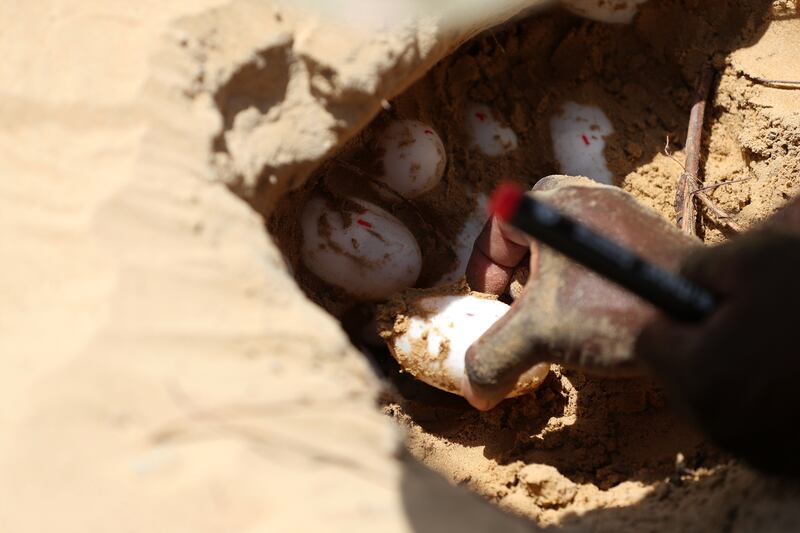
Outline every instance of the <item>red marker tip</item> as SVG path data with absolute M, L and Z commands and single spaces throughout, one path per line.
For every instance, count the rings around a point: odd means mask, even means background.
M 522 188 L 516 184 L 512 183 L 501 183 L 495 190 L 489 202 L 489 214 L 495 216 L 504 221 L 508 221 L 513 217 L 516 212 L 524 192 Z

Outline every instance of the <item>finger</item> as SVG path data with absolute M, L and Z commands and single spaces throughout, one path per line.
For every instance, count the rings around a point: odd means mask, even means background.
M 476 241 L 466 269 L 467 282 L 473 290 L 495 294 L 502 294 L 509 285 L 514 270 L 528 252 L 528 247 L 525 241 L 520 242 L 520 237 L 514 234 L 495 217 L 490 217 Z
M 471 289 L 477 291 L 485 293 L 498 295 L 502 294 L 510 283 L 513 276 L 514 269 L 509 267 L 505 267 L 493 262 L 480 250 L 474 249 L 469 261 L 467 269 L 467 282 Z
M 508 395 L 515 386 L 520 376 L 528 369 L 543 360 L 537 355 L 548 352 L 540 349 L 533 316 L 529 309 L 532 290 L 529 284 L 507 314 L 496 323 L 468 349 L 465 360 L 465 375 L 462 385 L 462 393 L 472 405 L 481 410 L 486 410 L 493 407 Z
M 706 249 L 702 249 L 693 253 L 686 258 L 680 268 L 681 274 L 688 279 L 709 290 L 714 291 L 718 295 L 729 293 L 732 288 L 735 278 L 731 274 L 730 270 L 725 268 L 725 262 L 718 260 L 717 254 L 724 250 L 719 246 Z
M 688 367 L 687 359 L 698 334 L 695 327 L 675 322 L 663 316 L 658 316 L 642 328 L 635 342 L 634 351 L 637 357 L 644 361 L 654 374 L 671 383 L 683 381 Z
M 797 198 L 785 206 L 763 224 L 764 228 L 788 232 L 796 235 L 800 235 L 800 198 Z
M 498 295 L 505 292 L 509 285 L 516 267 L 523 259 L 530 245 L 536 245 L 529 238 L 509 225 L 500 221 L 495 217 L 491 217 L 485 225 L 475 244 L 466 269 L 467 284 L 474 290 Z M 565 176 L 547 176 L 536 183 L 532 190 L 537 191 L 551 190 L 570 185 L 593 186 L 591 180 Z
M 513 389 L 513 385 L 509 386 L 494 386 L 484 387 L 477 383 L 473 384 L 466 373 L 462 380 L 461 389 L 461 393 L 470 404 L 477 409 L 483 411 L 487 411 L 491 409 L 501 402 L 510 392 Z
M 741 285 L 750 281 L 752 271 L 761 269 L 764 258 L 770 256 L 767 252 L 770 248 L 781 249 L 785 238 L 784 233 L 763 229 L 739 236 L 724 244 L 695 251 L 685 260 L 681 270 L 684 276 L 701 285 L 715 291 L 721 296 L 737 292 L 741 289 Z

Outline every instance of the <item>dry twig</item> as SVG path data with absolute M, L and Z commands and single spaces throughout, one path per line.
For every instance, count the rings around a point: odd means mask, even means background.
M 745 77 L 757 83 L 775 88 L 794 89 L 800 89 L 800 80 L 781 80 L 765 78 L 744 73 L 743 74 Z
M 669 158 L 676 163 L 685 171 L 685 167 L 683 163 L 678 160 L 673 154 L 670 148 L 670 137 L 671 136 L 667 135 L 664 149 L 663 153 Z
M 686 149 L 686 162 L 683 166 L 684 170 L 679 179 L 676 194 L 675 207 L 677 215 L 677 224 L 686 235 L 696 235 L 697 211 L 694 200 L 699 200 L 707 210 L 714 214 L 719 223 L 735 232 L 741 232 L 742 228 L 733 220 L 731 215 L 718 207 L 705 192 L 727 184 L 745 181 L 752 178 L 747 178 L 700 187 L 699 176 L 700 152 L 702 144 L 702 133 L 707 103 L 713 79 L 713 69 L 708 65 L 701 74 L 697 89 L 695 102 L 692 108 L 687 134 Z M 669 137 L 664 152 L 670 157 L 669 146 Z
M 697 189 L 697 193 L 718 188 L 725 186 L 743 182 L 755 179 L 755 176 L 751 176 L 753 175 L 747 177 L 733 180 L 714 183 Z
M 711 65 L 705 67 L 701 73 L 696 93 L 696 97 L 691 112 L 686 141 L 686 162 L 684 166 L 684 171 L 679 178 L 676 193 L 675 207 L 677 214 L 676 221 L 681 230 L 688 235 L 696 235 L 697 212 L 695 206 L 694 201 L 700 161 L 702 141 L 702 133 L 705 115 L 706 104 L 709 96 L 713 78 L 713 71 Z
M 718 222 L 727 227 L 731 230 L 738 233 L 743 231 L 742 227 L 732 220 L 731 221 L 732 216 L 718 207 L 716 205 L 705 193 L 699 191 L 695 191 L 695 195 L 702 204 L 717 217 Z

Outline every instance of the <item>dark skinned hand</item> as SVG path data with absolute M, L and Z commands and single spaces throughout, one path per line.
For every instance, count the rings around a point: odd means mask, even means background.
M 689 257 L 682 270 L 684 275 L 720 295 L 721 305 L 709 319 L 699 324 L 678 323 L 659 316 L 644 328 L 636 344 L 636 352 L 666 386 L 674 403 L 719 445 L 763 469 L 777 473 L 800 473 L 800 458 L 798 454 L 800 413 L 795 389 L 800 379 L 800 314 L 797 309 L 800 290 L 800 235 L 775 227 L 756 230 L 720 246 L 701 250 Z
M 509 312 L 478 340 L 469 350 L 466 357 L 466 378 L 461 385 L 464 396 L 478 409 L 490 409 L 505 397 L 523 372 L 536 363 L 554 362 L 608 375 L 631 375 L 642 372 L 633 356 L 633 345 L 643 326 L 655 316 L 655 310 L 636 297 L 547 247 L 540 245 L 494 218 L 489 221 L 476 241 L 467 269 L 467 281 L 474 290 L 503 294 L 516 270 L 528 266 L 530 270 L 529 279 Z M 662 267 L 675 271 L 681 262 L 700 242 L 684 235 L 658 215 L 640 204 L 630 195 L 615 187 L 601 186 L 585 178 L 553 176 L 539 181 L 531 194 Z
M 700 323 L 672 322 L 633 296 L 492 219 L 475 244 L 467 275 L 472 288 L 500 294 L 530 252 L 530 279 L 508 315 L 476 342 L 467 354 L 463 393 L 476 408 L 489 409 L 501 401 L 520 373 L 536 362 L 549 361 L 579 368 L 590 373 L 619 375 L 640 372 L 643 360 L 668 389 L 675 403 L 720 445 L 766 470 L 800 472 L 800 459 L 795 458 L 798 441 L 793 386 L 800 378 L 800 314 L 793 309 L 800 296 L 800 203 L 796 201 L 759 228 L 716 247 L 706 248 L 666 227 L 656 217 L 619 189 L 593 186 L 575 178 L 553 177 L 540 181 L 534 189 L 542 199 L 668 269 L 681 270 L 684 275 L 718 294 L 722 303 L 712 316 Z

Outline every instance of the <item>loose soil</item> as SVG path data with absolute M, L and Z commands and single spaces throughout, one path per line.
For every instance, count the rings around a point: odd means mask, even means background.
M 607 140 L 606 155 L 617 185 L 672 222 L 675 216 L 675 186 L 680 172 L 693 86 L 702 66 L 712 62 L 718 73 L 705 130 L 701 176 L 711 198 L 746 229 L 772 214 L 800 191 L 800 91 L 761 84 L 757 78 L 800 79 L 800 15 L 796 2 L 757 0 L 654 0 L 643 5 L 631 27 L 605 26 L 557 12 L 526 19 L 481 35 L 460 48 L 399 97 L 362 132 L 276 209 L 269 224 L 307 295 L 338 316 L 358 308 L 346 295 L 323 285 L 299 264 L 298 206 L 314 191 L 342 190 L 379 172 L 374 138 L 392 117 L 414 118 L 432 125 L 444 139 L 448 160 L 442 185 L 414 202 L 388 202 L 376 192 L 357 186 L 348 189 L 383 205 L 408 224 L 419 240 L 426 260 L 419 286 L 427 287 L 453 264 L 448 244 L 457 235 L 479 192 L 488 193 L 501 178 L 530 185 L 541 177 L 559 172 L 551 147 L 548 119 L 568 100 L 600 106 L 613 123 L 614 132 Z M 479 414 L 458 397 L 425 386 L 404 373 L 383 354 L 378 361 L 393 385 L 382 399 L 383 410 L 407 430 L 410 453 L 455 483 L 466 486 L 503 508 L 545 526 L 586 527 L 601 531 L 674 529 L 683 531 L 777 529 L 800 522 L 797 486 L 760 476 L 709 445 L 700 434 L 672 414 L 658 385 L 648 379 L 600 380 L 556 367 L 542 387 L 530 396 L 509 400 L 490 412 Z M 519 136 L 519 149 L 501 158 L 489 158 L 469 146 L 462 113 L 471 101 L 485 103 Z M 732 235 L 709 213 L 701 209 L 700 236 L 708 244 L 720 243 Z

